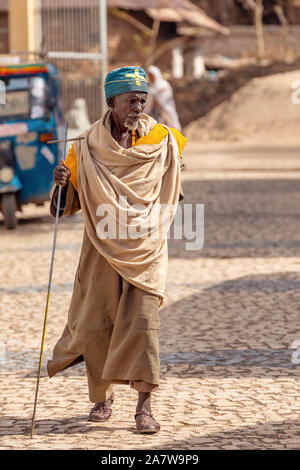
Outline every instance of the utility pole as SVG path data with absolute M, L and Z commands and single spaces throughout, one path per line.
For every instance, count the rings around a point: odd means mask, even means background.
M 36 50 L 37 35 L 36 26 L 36 0 L 9 0 L 9 49 L 11 53 L 32 52 Z
M 265 58 L 265 46 L 263 28 L 263 11 L 264 9 L 263 0 L 246 0 L 248 5 L 253 11 L 254 24 L 256 33 L 257 41 L 257 52 L 258 60 L 261 61 Z
M 103 114 L 106 108 L 105 91 L 104 86 L 105 78 L 107 70 L 107 0 L 99 0 L 99 13 L 100 17 L 99 21 L 100 25 L 100 49 L 101 71 L 101 115 Z

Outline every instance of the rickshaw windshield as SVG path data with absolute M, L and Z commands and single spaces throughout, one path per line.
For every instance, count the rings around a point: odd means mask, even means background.
M 42 77 L 36 76 L 34 77 L 15 77 L 3 79 L 5 86 L 5 104 L 0 104 L 0 117 L 3 121 L 3 118 L 19 118 L 32 119 L 45 118 L 47 111 L 47 81 Z

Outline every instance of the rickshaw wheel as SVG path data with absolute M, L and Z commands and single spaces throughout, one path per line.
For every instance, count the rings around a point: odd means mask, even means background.
M 4 218 L 4 224 L 7 230 L 8 229 L 13 229 L 16 227 L 17 223 L 17 219 L 16 214 L 17 206 L 15 194 L 3 194 L 2 197 L 2 210 Z

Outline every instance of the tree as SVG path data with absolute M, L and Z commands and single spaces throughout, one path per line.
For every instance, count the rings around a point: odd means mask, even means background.
M 253 21 L 255 28 L 256 32 L 257 44 L 257 56 L 259 61 L 262 61 L 265 57 L 265 44 L 263 30 L 263 11 L 264 9 L 263 0 L 239 0 L 242 5 L 248 9 L 251 9 L 253 13 Z

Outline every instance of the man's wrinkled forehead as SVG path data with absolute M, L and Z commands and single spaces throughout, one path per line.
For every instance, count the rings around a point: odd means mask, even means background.
M 145 92 L 139 92 L 134 91 L 130 92 L 127 92 L 116 96 L 113 98 L 117 98 L 119 101 L 123 101 L 123 102 L 134 98 L 139 100 L 144 99 L 146 100 L 147 98 L 147 93 Z

